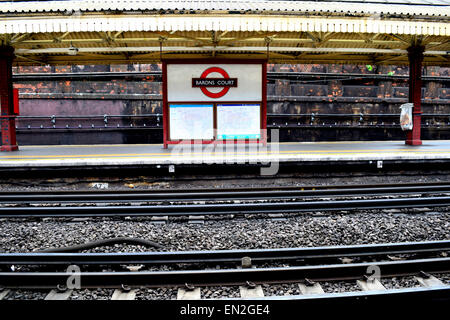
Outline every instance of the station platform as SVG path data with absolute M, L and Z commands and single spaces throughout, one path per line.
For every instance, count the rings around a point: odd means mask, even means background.
M 64 167 L 82 167 L 86 166 L 95 167 L 107 166 L 178 165 L 233 164 L 261 164 L 291 162 L 303 163 L 316 162 L 391 161 L 432 161 L 441 160 L 450 161 L 450 140 L 423 141 L 423 146 L 413 146 L 405 145 L 403 141 L 365 141 L 333 142 L 314 142 L 286 143 L 259 145 L 232 144 L 226 145 L 186 145 L 181 148 L 173 145 L 164 150 L 162 144 L 118 145 L 74 145 L 66 146 L 62 145 L 46 146 L 20 146 L 18 152 L 0 152 L 0 166 L 2 170 L 15 168 Z

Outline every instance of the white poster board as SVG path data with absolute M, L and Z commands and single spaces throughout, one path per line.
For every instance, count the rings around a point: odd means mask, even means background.
M 261 139 L 261 104 L 217 104 L 217 139 Z
M 167 94 L 168 102 L 183 102 L 187 101 L 204 102 L 223 102 L 262 101 L 262 64 L 167 64 Z M 210 68 L 220 68 L 230 76 L 228 77 L 237 79 L 237 87 L 230 88 L 227 93 L 219 98 L 211 98 L 204 94 L 200 88 L 192 86 L 192 79 L 197 78 L 201 78 L 201 75 Z M 224 78 L 221 74 L 216 72 L 212 72 L 204 79 L 213 78 Z M 216 88 L 208 88 L 208 91 L 216 93 L 222 91 L 222 87 Z
M 213 104 L 169 104 L 169 134 L 170 140 L 192 140 L 196 139 L 200 140 L 212 140 L 214 137 Z

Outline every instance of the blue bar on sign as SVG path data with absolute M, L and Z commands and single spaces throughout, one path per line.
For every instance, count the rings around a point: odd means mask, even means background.
M 251 134 L 247 135 L 243 134 L 239 135 L 229 135 L 223 134 L 218 136 L 218 139 L 260 139 L 260 134 Z
M 241 106 L 250 107 L 257 107 L 255 106 L 259 107 L 261 105 L 259 104 L 218 104 L 218 107 L 237 107 Z
M 171 105 L 168 107 L 173 108 L 177 108 L 184 107 L 182 108 L 197 107 L 208 107 L 212 108 L 214 106 L 212 105 L 196 105 L 192 104 L 186 105 L 181 105 L 177 104 L 175 105 Z

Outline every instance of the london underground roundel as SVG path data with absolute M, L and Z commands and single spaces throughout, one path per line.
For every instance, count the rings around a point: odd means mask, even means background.
M 194 78 L 192 85 L 194 87 L 199 87 L 204 95 L 208 96 L 207 97 L 215 99 L 220 98 L 227 94 L 231 87 L 237 87 L 237 78 L 230 78 L 229 74 L 223 69 L 219 67 L 214 66 L 207 69 L 201 74 L 200 78 Z M 217 78 L 207 77 L 212 73 L 219 73 L 222 77 Z M 223 88 L 217 92 L 213 92 L 208 89 L 212 87 Z

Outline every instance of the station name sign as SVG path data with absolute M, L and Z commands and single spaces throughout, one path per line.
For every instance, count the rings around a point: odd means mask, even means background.
M 237 87 L 238 85 L 238 79 L 236 78 L 192 78 L 192 87 L 196 88 L 201 87 Z

